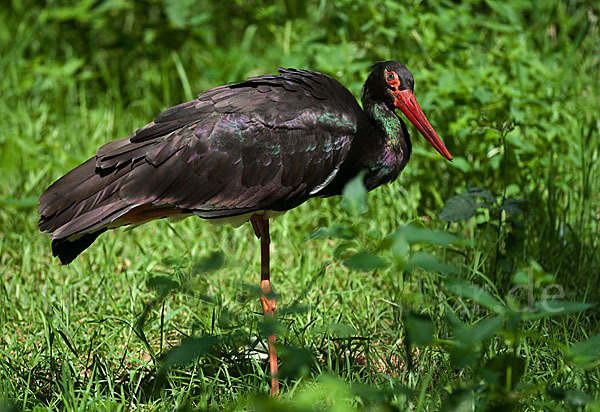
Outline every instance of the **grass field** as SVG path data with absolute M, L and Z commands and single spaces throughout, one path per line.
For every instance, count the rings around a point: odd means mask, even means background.
M 0 410 L 120 411 L 124 410 L 389 411 L 600 411 L 600 120 L 600 10 L 595 1 L 405 1 L 233 1 L 229 8 L 216 1 L 148 0 L 13 1 L 0 8 L 0 305 Z M 371 191 L 366 199 L 358 183 L 341 198 L 311 200 L 272 222 L 272 280 L 279 299 L 276 323 L 264 323 L 258 297 L 259 247 L 249 224 L 236 229 L 190 218 L 180 223 L 156 222 L 128 231 L 120 229 L 104 235 L 68 267 L 51 257 L 50 240 L 37 230 L 37 198 L 49 184 L 92 155 L 102 143 L 129 135 L 163 110 L 213 86 L 275 71 L 277 66 L 307 68 L 334 75 L 358 97 L 371 63 L 391 58 L 405 63 L 416 78 L 415 96 L 456 160 L 447 163 L 410 127 L 414 149 L 410 163 L 397 182 Z M 269 399 L 268 367 L 259 344 L 273 327 L 278 332 L 282 388 L 280 399 Z

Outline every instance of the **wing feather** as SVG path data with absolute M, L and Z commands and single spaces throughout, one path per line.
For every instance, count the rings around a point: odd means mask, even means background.
M 156 119 L 127 138 L 107 143 L 98 150 L 96 156 L 67 174 L 48 189 L 40 199 L 40 229 L 47 231 L 59 242 L 54 246 L 72 260 L 62 240 L 82 238 L 77 248 L 86 248 L 96 236 L 86 236 L 127 222 L 127 214 L 138 207 L 171 207 L 207 218 L 233 216 L 260 210 L 287 210 L 318 194 L 335 176 L 346 159 L 363 115 L 355 99 L 341 84 L 328 76 L 302 70 L 280 69 L 281 74 L 251 78 L 242 83 L 214 88 L 199 95 L 197 99 L 165 110 Z

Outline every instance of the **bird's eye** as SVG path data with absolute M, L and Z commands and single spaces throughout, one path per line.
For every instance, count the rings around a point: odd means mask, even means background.
M 392 71 L 388 71 L 386 70 L 385 72 L 386 80 L 389 86 L 394 89 L 399 87 L 400 85 L 400 81 L 396 72 Z

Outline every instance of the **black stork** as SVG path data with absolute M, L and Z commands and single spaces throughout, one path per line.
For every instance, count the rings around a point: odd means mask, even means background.
M 277 302 L 271 293 L 269 267 L 269 218 L 293 208 L 313 197 L 325 197 L 340 194 L 345 184 L 359 173 L 364 172 L 364 185 L 370 190 L 395 179 L 409 161 L 411 144 L 406 127 L 394 110 L 399 108 L 432 146 L 447 160 L 453 159 L 423 113 L 413 94 L 414 80 L 408 69 L 398 62 L 387 61 L 374 64 L 362 90 L 362 109 L 349 91 L 335 79 L 317 72 L 293 69 L 279 69 L 280 74 L 254 77 L 240 83 L 220 86 L 201 93 L 196 99 L 165 110 L 152 122 L 125 138 L 107 143 L 98 149 L 95 156 L 69 172 L 49 187 L 40 197 L 39 229 L 48 232 L 52 239 L 52 253 L 67 265 L 106 230 L 126 225 L 136 225 L 160 218 L 179 218 L 193 215 L 222 222 L 250 222 L 261 243 L 261 301 L 265 317 L 273 317 Z M 277 395 L 279 391 L 274 333 L 268 339 L 272 394 Z

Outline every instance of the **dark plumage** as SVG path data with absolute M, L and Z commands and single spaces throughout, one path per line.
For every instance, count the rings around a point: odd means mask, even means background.
M 261 300 L 265 316 L 274 316 L 276 301 L 270 296 L 269 253 L 269 216 L 293 208 L 312 197 L 338 195 L 348 181 L 362 171 L 368 190 L 395 179 L 410 159 L 411 145 L 405 125 L 395 113 L 396 108 L 400 109 L 435 148 L 447 159 L 452 159 L 413 97 L 414 80 L 406 67 L 396 62 L 380 62 L 375 65 L 363 88 L 362 109 L 349 91 L 333 78 L 316 72 L 292 69 L 280 69 L 280 74 L 251 78 L 241 83 L 217 87 L 200 94 L 196 99 L 165 110 L 152 122 L 126 138 L 108 143 L 98 149 L 96 155 L 58 180 L 41 195 L 38 211 L 40 215 L 39 228 L 52 236 L 52 251 L 65 265 L 72 261 L 104 231 L 124 225 L 139 224 L 158 218 L 194 215 L 207 219 L 234 219 L 239 223 L 250 220 L 257 236 L 261 239 Z M 275 334 L 268 337 L 272 392 L 278 394 Z
M 156 218 L 192 213 L 204 218 L 225 218 L 265 210 L 286 211 L 314 196 L 338 195 L 347 181 L 362 170 L 366 171 L 365 182 L 369 189 L 396 178 L 409 159 L 411 146 L 405 126 L 394 113 L 394 98 L 383 78 L 383 70 L 395 70 L 410 90 L 415 82 L 406 68 L 395 61 L 376 64 L 363 89 L 364 112 L 349 91 L 333 78 L 316 72 L 292 69 L 280 69 L 280 74 L 251 78 L 241 83 L 217 87 L 200 94 L 196 99 L 165 110 L 152 122 L 126 138 L 108 143 L 98 149 L 96 155 L 54 183 L 40 196 L 40 230 L 49 232 L 53 240 L 53 253 L 66 265 L 107 229 L 129 224 L 136 224 Z M 395 128 L 396 136 L 388 136 L 388 132 Z M 380 113 L 373 117 L 373 104 Z

